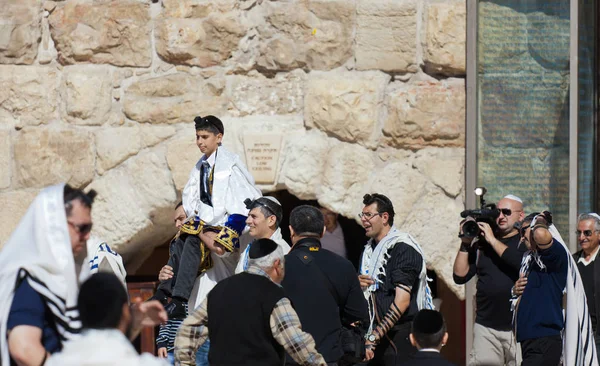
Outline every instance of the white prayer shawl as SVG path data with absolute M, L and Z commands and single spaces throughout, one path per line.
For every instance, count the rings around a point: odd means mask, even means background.
M 157 358 L 148 353 L 144 353 L 139 355 L 129 340 L 124 336 L 122 332 L 116 329 L 100 330 L 94 330 L 90 329 L 83 332 L 78 339 L 68 342 L 64 346 L 63 350 L 51 356 L 44 366 L 168 366 L 169 364 L 166 360 Z
M 243 200 L 249 198 L 253 200 L 262 196 L 261 192 L 254 185 L 254 180 L 239 157 L 222 146 L 217 149 L 213 175 L 213 187 L 211 199 L 212 207 L 201 202 L 200 197 L 200 176 L 201 158 L 192 170 L 188 181 L 183 191 L 182 198 L 184 209 L 188 217 L 193 217 L 198 210 L 198 216 L 208 225 L 215 226 L 223 226 L 231 214 L 249 215 Z M 195 309 L 196 306 L 200 305 L 212 288 L 220 281 L 234 274 L 240 256 L 238 251 L 220 257 L 211 252 L 214 266 L 198 277 L 194 285 L 188 304 L 189 309 Z
M 60 320 L 56 324 L 59 335 L 63 340 L 74 338 L 81 328 L 81 324 L 76 306 L 80 280 L 86 279 L 89 274 L 89 266 L 83 265 L 85 256 L 81 256 L 81 262 L 75 263 L 68 230 L 64 202 L 64 185 L 62 184 L 43 189 L 30 206 L 0 253 L 0 364 L 9 365 L 9 355 L 7 341 L 7 319 L 14 295 L 18 275 L 25 277 L 34 290 L 42 296 L 56 318 Z M 78 269 L 80 274 L 79 280 L 77 274 Z
M 560 234 L 554 225 L 550 225 L 548 229 L 554 239 L 560 243 L 564 248 L 568 258 L 568 268 L 566 286 L 563 292 L 566 296 L 566 308 L 563 312 L 565 324 L 562 336 L 563 344 L 563 365 L 576 366 L 598 366 L 594 336 L 587 304 L 585 292 L 581 278 L 575 262 L 564 242 Z M 537 252 L 528 251 L 524 255 L 521 267 L 521 273 L 527 274 L 531 261 L 535 260 L 541 268 L 545 268 Z M 514 312 L 516 305 L 516 298 L 512 307 Z M 536 221 L 535 217 L 530 226 L 533 227 Z
M 229 215 L 236 214 L 247 216 L 248 210 L 243 201 L 248 198 L 253 200 L 262 196 L 261 192 L 254 185 L 254 180 L 239 157 L 222 146 L 217 149 L 213 175 L 213 186 L 211 199 L 212 207 L 203 203 L 200 199 L 200 171 L 202 159 L 199 160 L 192 170 L 182 194 L 183 207 L 188 217 L 193 217 L 197 210 L 199 216 L 207 225 L 216 226 L 221 226 L 226 222 Z
M 249 242 L 245 246 L 240 248 L 241 253 L 239 262 L 236 267 L 235 273 L 237 274 L 247 270 L 248 264 L 247 266 L 248 260 L 248 255 L 250 247 Z M 276 228 L 278 229 L 271 235 L 270 239 L 276 242 L 280 246 L 283 251 L 284 255 L 289 253 L 290 247 L 288 243 L 283 239 L 280 228 Z
M 398 243 L 402 242 L 410 246 L 420 254 L 423 262 L 421 272 L 419 276 L 419 288 L 417 294 L 417 305 L 419 310 L 424 309 L 435 309 L 428 283 L 426 263 L 424 254 L 420 246 L 410 234 L 400 231 L 393 225 L 387 235 L 378 243 L 374 249 L 371 244 L 373 239 L 369 240 L 364 249 L 361 260 L 360 273 L 363 275 L 368 275 L 376 282 L 363 291 L 365 298 L 369 301 L 372 292 L 376 291 L 382 281 L 379 277 L 381 276 L 385 277 L 386 273 L 386 263 L 389 258 L 387 252 Z M 372 328 L 374 319 L 370 305 L 369 310 L 371 317 L 370 331 Z
M 87 253 L 88 251 L 87 261 L 90 266 L 90 274 L 101 272 L 109 272 L 113 273 L 117 276 L 127 290 L 126 279 L 127 273 L 123 263 L 122 257 L 119 254 L 112 250 L 106 242 L 96 237 L 90 237 L 87 242 Z

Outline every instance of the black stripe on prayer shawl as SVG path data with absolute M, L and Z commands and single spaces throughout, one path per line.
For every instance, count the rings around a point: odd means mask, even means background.
M 26 270 L 21 268 L 18 274 L 18 279 L 17 283 L 19 284 L 26 279 L 34 290 L 43 298 L 46 304 L 53 313 L 60 339 L 64 341 L 68 339 L 70 334 L 77 334 L 81 332 L 81 325 L 77 309 L 73 307 L 63 312 L 61 309 L 66 308 L 66 300 L 59 296 L 51 292 L 44 282 L 34 277 Z M 68 315 L 67 312 L 74 313 L 74 315 Z

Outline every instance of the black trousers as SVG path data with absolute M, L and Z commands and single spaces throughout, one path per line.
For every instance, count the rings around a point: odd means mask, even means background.
M 173 268 L 174 275 L 171 279 L 161 282 L 157 288 L 174 297 L 179 297 L 188 301 L 197 275 L 200 262 L 201 253 L 200 246 L 200 239 L 197 235 L 183 234 L 171 244 L 169 260 L 167 264 Z
M 409 360 L 411 356 L 415 354 L 417 350 L 410 342 L 409 337 L 411 325 L 411 322 L 409 322 L 395 327 L 387 333 L 387 337 L 384 337 L 376 347 L 375 351 L 374 358 L 368 362 L 367 366 L 391 366 L 400 365 Z M 394 346 L 390 343 L 390 339 L 393 344 Z
M 562 353 L 562 339 L 560 335 L 544 337 L 526 340 L 521 342 L 522 356 L 523 360 L 521 366 L 554 366 L 559 365 Z

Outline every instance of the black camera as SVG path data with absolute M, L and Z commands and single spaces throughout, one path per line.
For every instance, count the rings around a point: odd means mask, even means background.
M 466 219 L 462 227 L 463 237 L 472 238 L 479 236 L 481 231 L 478 225 L 479 222 L 484 222 L 490 225 L 494 233 L 497 232 L 498 227 L 496 221 L 500 214 L 500 211 L 495 204 L 486 204 L 484 197 L 487 190 L 483 187 L 479 187 L 475 189 L 475 193 L 480 199 L 480 209 L 465 210 L 460 214 L 462 218 Z

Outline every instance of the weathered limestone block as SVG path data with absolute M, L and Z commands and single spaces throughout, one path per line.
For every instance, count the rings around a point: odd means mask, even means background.
M 192 122 L 195 116 L 212 114 L 220 117 L 226 109 L 227 99 L 224 94 L 225 88 L 225 80 L 221 77 L 214 77 L 205 81 L 202 77 L 192 76 L 185 73 L 177 73 L 143 80 L 135 83 L 125 90 L 125 95 L 123 103 L 124 112 L 127 117 L 138 122 L 157 123 L 169 123 Z
M 423 57 L 426 69 L 428 73 L 449 75 L 464 75 L 466 72 L 466 4 L 464 1 L 437 3 L 428 4 L 426 26 L 426 37 Z
M 229 113 L 234 116 L 243 116 L 252 114 L 275 115 L 279 115 L 295 113 L 301 113 L 303 109 L 304 85 L 307 78 L 305 73 L 298 69 L 288 73 L 279 73 L 275 77 L 270 79 L 258 73 L 252 73 L 248 76 L 238 75 L 234 75 L 227 77 L 227 91 L 229 103 Z
M 0 211 L 0 222 L 3 222 L 0 226 L 0 251 L 12 233 L 16 228 L 23 215 L 25 214 L 29 206 L 37 196 L 38 190 L 21 190 L 19 191 L 11 191 L 0 193 L 0 207 L 3 207 Z
M 275 2 L 264 2 L 266 25 L 257 27 L 261 38 L 260 53 L 257 63 L 258 68 L 269 70 L 291 70 L 297 68 L 308 68 L 314 70 L 325 70 L 334 68 L 342 65 L 352 56 L 353 29 L 355 20 L 355 1 L 327 0 L 311 0 L 307 1 Z
M 465 151 L 461 148 L 437 148 L 429 147 L 417 152 L 414 160 L 413 165 L 419 172 L 429 178 L 431 182 L 443 190 L 445 194 L 452 198 L 458 197 L 463 190 L 464 164 L 464 159 Z
M 460 212 L 464 209 L 462 197 L 450 198 L 441 190 L 430 183 L 426 183 L 420 193 L 419 199 L 410 207 L 408 216 L 402 224 L 394 222 L 398 227 L 414 236 L 423 249 L 428 267 L 435 270 L 436 274 L 448 285 L 459 298 L 464 298 L 464 286 L 454 284 L 453 277 L 453 265 L 459 241 L 456 237 L 457 227 L 460 217 Z M 397 214 L 400 207 L 397 202 L 393 201 Z
M 129 160 L 123 165 L 113 169 L 94 181 L 88 188 L 92 188 L 99 192 L 94 204 L 94 234 L 105 240 L 129 262 L 138 252 L 142 252 L 150 246 L 157 246 L 168 240 L 173 234 L 174 230 L 172 220 L 173 209 L 177 199 L 171 176 L 162 150 L 145 152 Z
M 11 136 L 10 129 L 0 128 L 0 189 L 6 188 L 10 186 L 11 182 L 11 169 L 12 161 Z
M 317 194 L 319 201 L 323 204 L 329 207 L 335 207 L 335 211 L 346 216 L 355 218 L 362 207 L 362 198 L 366 192 L 368 182 L 365 178 L 369 177 L 374 168 L 376 159 L 374 152 L 359 145 L 340 142 L 341 143 L 331 144 L 328 152 L 322 158 L 324 162 L 324 168 L 320 188 Z
M 388 90 L 388 111 L 383 132 L 386 137 L 384 140 L 386 144 L 395 147 L 415 150 L 430 146 L 453 147 L 464 147 L 465 101 L 464 79 L 449 79 L 442 81 L 421 81 L 409 84 L 401 83 L 394 83 Z
M 0 64 L 32 64 L 37 56 L 39 44 L 41 40 L 41 25 L 42 13 L 40 9 L 41 0 L 25 0 L 21 1 L 7 0 L 0 0 L 0 7 L 2 11 L 0 14 Z
M 378 72 L 372 72 L 352 73 L 348 72 L 336 73 L 312 72 L 309 76 L 306 91 L 304 107 L 304 113 L 307 127 L 320 129 L 344 141 L 351 142 L 357 142 L 367 147 L 373 148 L 377 146 L 380 136 L 381 125 L 380 121 L 382 108 L 384 101 L 385 89 L 390 79 L 389 75 Z
M 63 98 L 65 106 L 66 120 L 74 124 L 83 125 L 99 125 L 105 122 L 111 109 L 112 97 L 112 77 L 109 68 L 104 66 L 78 65 L 64 68 L 66 90 Z
M 154 145 L 166 139 L 175 134 L 175 128 L 171 126 L 135 126 L 131 127 L 115 127 L 99 130 L 95 135 L 97 158 L 97 170 L 101 174 L 123 162 L 128 158 L 136 154 L 143 148 Z
M 166 155 L 168 166 L 171 172 L 175 188 L 179 193 L 182 191 L 189 178 L 190 172 L 202 155 L 195 142 L 193 127 L 190 124 L 190 127 L 179 130 L 176 136 L 168 142 Z M 226 137 L 229 132 L 226 127 Z
M 47 67 L 36 67 L 0 66 L 0 121 L 9 124 L 13 124 L 18 127 L 47 123 L 57 118 L 58 92 L 58 74 L 55 69 Z
M 356 68 L 360 70 L 377 69 L 390 72 L 414 72 L 418 71 L 417 54 L 417 0 L 400 1 L 386 0 L 360 0 L 358 3 L 356 37 Z
M 91 133 L 79 130 L 50 128 L 26 128 L 19 132 L 14 141 L 14 160 L 19 163 L 13 166 L 14 172 L 14 187 L 41 187 L 62 182 L 66 182 L 76 187 L 82 187 L 89 183 L 94 177 L 95 165 L 95 155 L 94 146 Z
M 240 40 L 246 33 L 247 27 L 239 11 L 228 13 L 211 13 L 206 19 L 192 18 L 163 18 L 158 21 L 155 33 L 157 53 L 168 63 L 207 67 L 218 65 L 229 58 L 237 48 Z
M 544 11 L 539 11 L 527 13 L 527 42 L 529 51 L 533 58 L 542 66 L 549 69 L 567 71 L 569 70 L 570 50 L 570 26 L 569 7 L 564 8 L 560 11 L 563 6 L 559 1 L 554 3 L 549 3 L 544 7 Z M 558 14 L 552 14 L 553 12 L 558 10 Z
M 151 63 L 151 24 L 148 3 L 128 0 L 124 1 L 99 2 L 91 3 L 77 0 L 66 2 L 58 6 L 49 17 L 51 34 L 58 52 L 59 60 L 62 64 L 74 64 L 79 62 L 92 63 L 112 64 L 118 66 L 127 66 L 148 67 Z
M 324 133 L 315 130 L 307 132 L 304 136 L 298 136 L 295 140 L 289 141 L 282 172 L 285 185 L 290 193 L 301 199 L 315 199 L 321 182 L 324 169 L 323 161 L 325 160 L 331 144 L 335 140 L 327 138 Z
M 233 10 L 239 6 L 239 1 L 235 0 L 163 0 L 162 3 L 163 10 L 166 17 L 181 18 L 204 18 L 215 12 L 227 12 Z

